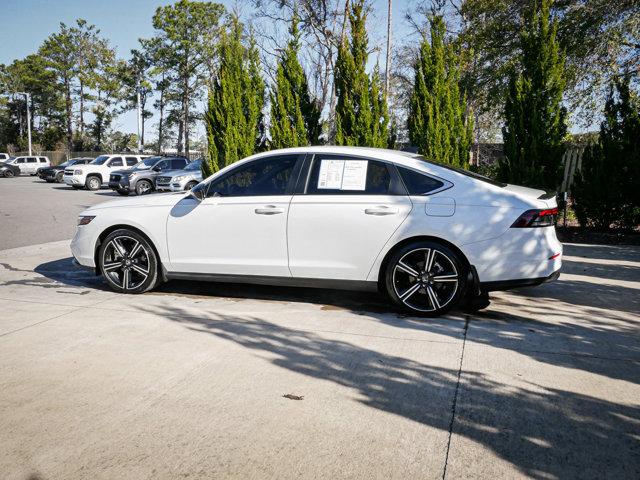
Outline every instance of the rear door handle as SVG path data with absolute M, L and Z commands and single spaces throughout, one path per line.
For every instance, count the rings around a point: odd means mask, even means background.
M 280 208 L 273 205 L 268 205 L 263 207 L 255 209 L 255 213 L 261 215 L 272 215 L 284 213 L 284 208 Z
M 398 208 L 392 208 L 385 206 L 377 206 L 365 209 L 365 214 L 370 215 L 378 216 L 393 215 L 398 213 Z

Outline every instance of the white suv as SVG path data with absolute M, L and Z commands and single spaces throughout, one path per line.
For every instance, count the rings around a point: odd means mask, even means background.
M 20 156 L 11 158 L 5 162 L 19 167 L 21 175 L 22 174 L 36 175 L 38 169 L 44 167 L 48 167 L 51 165 L 48 157 L 40 156 Z
M 113 155 L 102 155 L 98 157 L 90 163 L 85 165 L 75 165 L 65 169 L 63 178 L 65 183 L 77 189 L 86 188 L 90 190 L 97 190 L 104 184 L 108 184 L 111 170 L 126 170 L 132 167 L 149 156 L 147 155 L 128 155 L 115 154 Z

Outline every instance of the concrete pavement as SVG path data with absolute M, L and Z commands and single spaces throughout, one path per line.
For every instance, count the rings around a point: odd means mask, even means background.
M 565 269 L 560 281 L 532 289 L 496 294 L 489 309 L 471 317 L 456 312 L 443 319 L 421 320 L 393 313 L 376 295 L 333 291 L 174 282 L 143 296 L 118 295 L 107 290 L 98 277 L 72 267 L 67 241 L 0 251 L 0 469 L 3 478 L 391 478 L 639 478 L 640 467 L 640 248 L 566 245 Z

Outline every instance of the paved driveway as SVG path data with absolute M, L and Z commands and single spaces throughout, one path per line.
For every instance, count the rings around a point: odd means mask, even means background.
M 458 314 L 427 321 L 395 314 L 375 295 L 314 290 L 172 282 L 145 296 L 116 295 L 105 289 L 99 279 L 72 266 L 66 241 L 0 252 L 0 470 L 3 478 L 363 478 L 639 478 L 640 470 L 640 250 L 636 248 L 566 245 L 565 271 L 560 281 L 533 289 L 497 294 L 490 308 L 475 317 Z

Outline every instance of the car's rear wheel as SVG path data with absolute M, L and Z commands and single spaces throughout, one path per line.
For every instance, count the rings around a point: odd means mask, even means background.
M 437 316 L 445 313 L 458 304 L 465 290 L 466 268 L 464 263 L 454 251 L 442 244 L 430 241 L 418 241 L 404 246 L 393 253 L 389 259 L 385 274 L 385 284 L 388 295 L 396 305 L 406 312 L 423 316 Z
M 63 183 L 63 178 L 64 172 L 60 172 L 56 175 L 55 179 L 57 183 Z
M 14 172 L 9 169 L 8 169 L 4 172 L 4 176 L 7 178 L 15 177 L 14 176 Z
M 153 190 L 153 187 L 151 183 L 147 180 L 141 180 L 137 182 L 135 189 L 137 195 L 143 195 L 149 193 Z
M 101 179 L 96 176 L 91 176 L 86 179 L 86 180 L 85 184 L 88 190 L 90 190 L 94 191 L 99 189 L 101 185 L 102 184 Z
M 158 283 L 158 260 L 154 250 L 147 239 L 135 231 L 124 229 L 119 229 L 108 235 L 100 247 L 99 254 L 99 267 L 103 277 L 113 290 L 124 293 L 143 293 L 152 289 Z
M 118 191 L 116 192 L 122 196 L 127 196 L 129 195 L 129 191 L 120 190 L 116 190 Z

